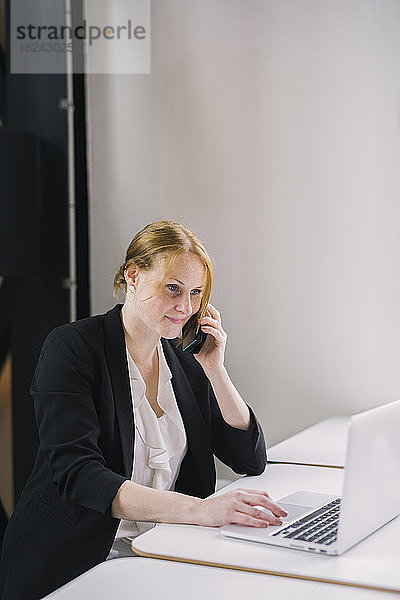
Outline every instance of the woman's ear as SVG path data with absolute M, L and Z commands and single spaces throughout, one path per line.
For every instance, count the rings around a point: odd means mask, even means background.
M 133 264 L 129 264 L 124 271 L 124 275 L 127 286 L 136 286 L 138 278 L 138 268 Z

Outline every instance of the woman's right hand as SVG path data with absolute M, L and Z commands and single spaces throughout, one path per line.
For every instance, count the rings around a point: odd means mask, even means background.
M 281 525 L 282 521 L 278 518 L 288 515 L 279 505 L 272 501 L 267 492 L 251 489 L 239 488 L 218 496 L 202 500 L 196 505 L 194 517 L 196 524 L 206 526 L 220 526 L 234 523 L 248 526 L 261 527 L 266 527 L 270 525 Z M 255 507 L 264 507 L 268 513 Z

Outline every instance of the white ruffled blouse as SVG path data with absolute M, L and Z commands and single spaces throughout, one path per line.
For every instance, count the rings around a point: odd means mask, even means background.
M 147 400 L 145 393 L 146 389 L 145 383 L 127 348 L 126 348 L 135 426 L 134 459 L 131 480 L 139 484 L 162 490 L 173 490 L 180 466 L 187 449 L 186 435 L 183 423 L 176 401 L 171 382 L 172 375 L 164 355 L 161 341 L 157 345 L 159 361 L 158 403 L 164 413 L 159 419 Z M 154 526 L 155 523 L 121 520 L 115 539 L 126 537 L 133 538 Z

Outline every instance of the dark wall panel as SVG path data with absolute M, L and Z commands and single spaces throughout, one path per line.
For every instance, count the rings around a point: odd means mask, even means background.
M 0 272 L 2 276 L 16 277 L 20 274 L 21 268 L 29 255 L 31 274 L 39 274 L 41 265 L 41 209 L 40 202 L 41 198 L 40 181 L 40 142 L 38 137 L 32 134 L 7 129 L 3 127 L 0 131 L 0 180 L 1 184 L 0 199 Z
M 66 75 L 12 75 L 7 60 L 4 86 L 5 99 L 3 103 L 4 123 L 8 135 L 25 136 L 27 140 L 36 140 L 38 154 L 25 169 L 22 165 L 24 155 L 29 153 L 28 144 L 26 150 L 12 159 L 11 154 L 7 169 L 10 185 L 19 190 L 19 195 L 28 198 L 28 183 L 35 172 L 38 196 L 17 212 L 8 199 L 1 216 L 4 221 L 1 227 L 5 230 L 12 246 L 7 257 L 8 244 L 0 245 L 0 263 L 6 276 L 6 292 L 3 299 L 3 308 L 7 307 L 9 340 L 12 357 L 12 382 L 14 465 L 14 492 L 17 500 L 31 470 L 37 447 L 37 437 L 32 401 L 29 390 L 43 340 L 54 327 L 69 321 L 69 290 L 64 286 L 68 275 L 67 140 L 67 112 L 60 107 L 66 95 Z M 82 145 L 77 153 L 77 182 L 76 187 L 78 210 L 78 318 L 88 315 L 87 224 L 87 211 L 84 100 L 83 76 L 74 76 L 77 81 L 76 118 L 76 141 Z M 52 21 L 51 11 L 64 10 L 64 0 L 37 1 L 35 6 L 44 11 L 44 21 Z M 19 176 L 22 167 L 26 182 L 18 182 L 12 175 Z M 9 9 L 11 0 L 7 2 L 7 28 L 9 32 Z M 3 187 L 0 174 L 0 198 Z M 10 141 L 10 150 L 15 147 Z

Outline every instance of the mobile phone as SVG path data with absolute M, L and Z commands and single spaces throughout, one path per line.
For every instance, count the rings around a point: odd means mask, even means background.
M 183 331 L 183 339 L 182 348 L 183 352 L 192 354 L 196 354 L 200 351 L 206 340 L 208 334 L 202 331 L 200 326 L 196 334 L 196 328 L 193 329 L 191 335 L 185 335 L 185 331 Z M 189 323 L 185 324 L 188 325 Z

